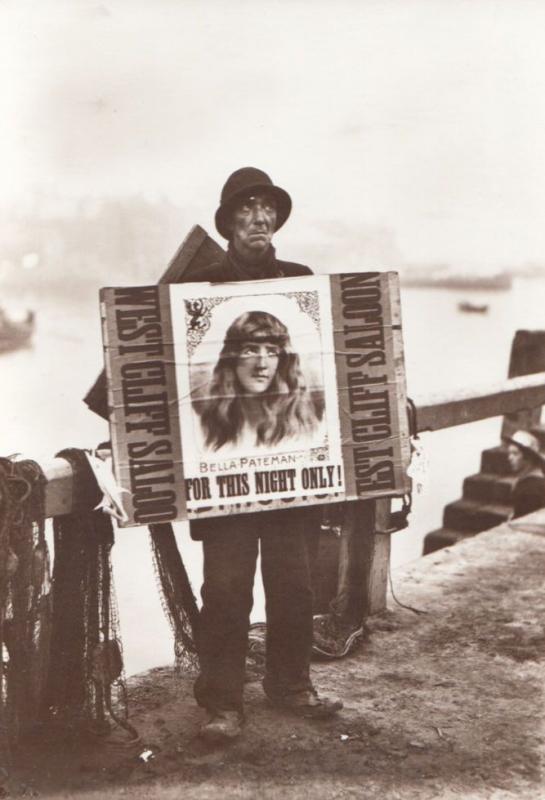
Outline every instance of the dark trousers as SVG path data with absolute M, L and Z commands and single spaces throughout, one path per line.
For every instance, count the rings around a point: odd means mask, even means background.
M 224 517 L 192 523 L 196 534 L 203 539 L 204 563 L 203 604 L 199 618 L 198 647 L 201 671 L 195 685 L 195 696 L 199 705 L 211 710 L 242 710 L 245 666 L 256 563 L 260 542 L 263 584 L 265 592 L 267 624 L 265 691 L 271 698 L 288 693 L 312 688 L 309 673 L 313 634 L 311 562 L 318 538 L 319 518 L 315 508 L 307 509 L 294 509 Z

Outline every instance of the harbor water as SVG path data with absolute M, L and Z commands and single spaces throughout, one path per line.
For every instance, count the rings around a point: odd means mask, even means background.
M 50 458 L 63 447 L 92 447 L 109 438 L 108 425 L 89 411 L 81 399 L 103 365 L 97 294 L 87 291 L 69 298 L 35 297 L 18 298 L 22 315 L 25 306 L 36 310 L 37 328 L 33 347 L 1 355 L 2 456 L 19 453 L 39 461 Z M 506 377 L 511 343 L 516 329 L 544 329 L 545 280 L 516 279 L 510 291 L 487 292 L 415 288 L 402 288 L 402 308 L 408 395 L 445 394 L 459 388 L 488 384 Z M 394 567 L 420 557 L 424 535 L 440 525 L 443 506 L 460 497 L 463 478 L 479 469 L 481 450 L 498 444 L 501 419 L 497 418 L 420 436 L 425 463 L 429 464 L 422 477 L 423 492 L 415 495 L 409 528 L 393 536 L 392 563 Z M 140 527 L 117 532 L 114 553 L 114 570 L 127 672 L 130 674 L 173 661 L 172 638 L 161 608 L 146 530 Z M 201 562 L 200 544 L 191 542 L 186 525 L 177 525 L 177 534 L 196 594 L 200 588 Z M 457 303 L 467 300 L 488 305 L 488 313 L 461 313 Z M 258 579 L 255 589 L 254 620 L 264 619 L 263 591 Z

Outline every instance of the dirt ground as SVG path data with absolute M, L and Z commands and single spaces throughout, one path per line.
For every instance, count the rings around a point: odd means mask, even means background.
M 545 674 L 545 512 L 532 515 L 533 533 L 502 526 L 394 572 L 393 583 L 398 600 L 422 611 L 418 614 L 400 607 L 390 597 L 388 610 L 370 621 L 371 634 L 356 654 L 339 661 L 314 664 L 314 679 L 319 689 L 342 697 L 346 708 L 333 720 L 317 722 L 291 717 L 267 705 L 258 681 L 247 683 L 247 721 L 243 738 L 225 748 L 207 748 L 195 737 L 203 715 L 193 702 L 190 677 L 176 678 L 170 668 L 156 669 L 130 681 L 131 722 L 141 734 L 138 744 L 127 744 L 125 732 L 116 731 L 107 741 L 82 742 L 58 738 L 18 753 L 12 774 L 5 776 L 1 797 L 151 798 L 192 800 L 261 798 L 391 800 L 417 800 L 462 798 L 470 800 L 545 799 L 542 763 L 545 747 L 543 681 Z

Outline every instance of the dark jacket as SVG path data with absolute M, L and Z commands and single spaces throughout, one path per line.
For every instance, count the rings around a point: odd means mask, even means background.
M 520 517 L 533 512 L 541 508 L 545 507 L 545 477 L 539 468 L 518 479 L 514 487 L 512 496 L 513 510 L 513 517 Z
M 301 264 L 276 259 L 274 248 L 271 247 L 269 258 L 264 264 L 253 269 L 239 261 L 230 249 L 221 261 L 212 263 L 204 268 L 200 267 L 193 271 L 189 268 L 182 278 L 181 282 L 224 282 L 285 277 L 291 277 L 314 274 L 310 268 Z

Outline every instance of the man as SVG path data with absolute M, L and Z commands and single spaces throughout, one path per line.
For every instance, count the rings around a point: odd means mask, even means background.
M 235 739 L 241 733 L 243 721 L 243 692 L 252 592 L 258 552 L 260 547 L 267 614 L 266 669 L 263 687 L 272 704 L 306 716 L 325 718 L 342 708 L 342 702 L 319 696 L 312 685 L 309 673 L 313 633 L 312 589 L 310 571 L 311 551 L 315 546 L 320 520 L 319 509 L 311 507 L 228 516 L 194 521 L 191 525 L 192 538 L 202 539 L 204 556 L 203 604 L 199 618 L 198 647 L 201 670 L 195 685 L 196 700 L 208 713 L 208 719 L 201 729 L 201 736 L 212 743 Z M 307 266 L 278 260 L 272 242 L 273 234 L 286 222 L 291 210 L 291 200 L 286 191 L 274 185 L 266 173 L 250 166 L 235 171 L 224 185 L 215 219 L 217 230 L 229 243 L 226 257 L 195 274 L 183 275 L 186 281 L 238 281 L 313 274 Z

